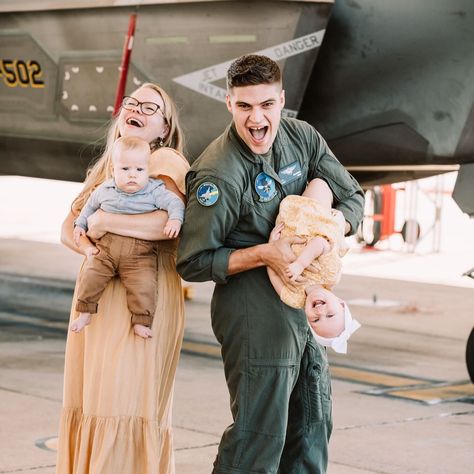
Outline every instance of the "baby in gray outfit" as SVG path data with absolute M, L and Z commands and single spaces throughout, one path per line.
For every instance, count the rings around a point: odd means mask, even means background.
M 80 314 L 70 325 L 70 331 L 79 332 L 90 323 L 92 313 L 97 313 L 98 302 L 107 284 L 115 275 L 119 275 L 127 291 L 127 303 L 131 312 L 134 331 L 137 335 L 146 338 L 151 336 L 151 324 L 156 307 L 157 279 L 156 246 L 154 242 L 107 233 L 96 242 L 96 247 L 87 248 L 87 260 L 80 275 L 76 309 Z M 77 246 L 81 236 L 87 233 L 87 218 L 99 209 L 109 212 L 124 214 L 139 214 L 162 209 L 168 212 L 169 217 L 163 232 L 171 239 L 178 236 L 183 220 L 185 204 L 177 195 L 166 189 L 162 180 L 149 178 L 150 147 L 148 143 L 136 137 L 123 137 L 116 140 L 112 150 L 113 178 L 106 181 L 93 191 L 75 222 L 74 239 Z

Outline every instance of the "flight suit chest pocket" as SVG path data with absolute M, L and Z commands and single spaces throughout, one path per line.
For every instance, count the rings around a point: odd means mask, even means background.
M 255 230 L 262 226 L 262 221 L 266 221 L 269 225 L 273 224 L 271 227 L 272 229 L 279 209 L 279 204 L 281 200 L 280 193 L 277 189 L 276 192 L 272 198 L 267 200 L 264 197 L 263 201 L 254 189 L 247 191 L 241 209 L 241 222 L 239 223 L 247 227 L 246 224 L 250 227 L 247 229 L 251 232 L 255 232 Z
M 262 217 L 274 223 L 279 210 L 279 206 L 281 199 L 278 194 L 270 201 L 264 202 L 257 199 L 259 198 L 254 198 L 253 203 L 253 211 Z
M 275 217 L 265 208 L 261 209 L 259 205 L 254 202 L 248 195 L 244 195 L 241 203 L 239 219 L 235 226 L 227 236 L 225 242 L 226 245 L 234 248 L 243 248 L 263 243 L 267 241 L 270 233 L 274 226 Z M 279 211 L 277 206 L 276 211 Z

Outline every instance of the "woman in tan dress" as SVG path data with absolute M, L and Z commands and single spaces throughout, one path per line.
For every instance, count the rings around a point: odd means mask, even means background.
M 78 334 L 69 332 L 66 347 L 63 406 L 60 423 L 57 468 L 57 474 L 174 474 L 173 442 L 171 428 L 171 411 L 174 381 L 184 329 L 184 307 L 180 279 L 175 268 L 177 240 L 165 240 L 162 230 L 167 219 L 166 211 L 144 214 L 129 215 L 109 214 L 98 210 L 90 221 L 90 236 L 97 238 L 107 232 L 148 240 L 159 240 L 158 263 L 158 304 L 152 328 L 152 337 L 148 339 L 137 337 L 133 332 L 124 288 L 117 277 L 109 284 L 99 302 L 98 313 L 94 316 L 91 324 Z M 189 166 L 182 154 L 183 141 L 174 103 L 161 88 L 153 84 L 145 84 L 124 100 L 120 113 L 111 125 L 105 152 L 89 173 L 82 192 L 74 202 L 62 228 L 62 242 L 74 251 L 85 254 L 85 249 L 94 244 L 84 236 L 77 248 L 72 237 L 74 220 L 90 194 L 100 184 L 111 176 L 110 148 L 118 136 L 137 136 L 149 142 L 152 150 L 150 166 L 151 176 L 161 178 L 168 188 L 184 200 L 184 179 Z M 71 321 L 77 317 L 77 312 L 71 310 Z M 71 307 L 75 308 L 75 296 Z

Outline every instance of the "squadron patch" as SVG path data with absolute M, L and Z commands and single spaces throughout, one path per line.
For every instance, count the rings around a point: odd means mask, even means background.
M 205 182 L 200 185 L 197 190 L 196 195 L 198 202 L 203 206 L 208 207 L 214 205 L 217 201 L 219 197 L 219 191 L 218 186 L 211 182 Z
M 263 172 L 262 172 L 257 175 L 255 182 L 255 189 L 259 197 L 259 201 L 263 202 L 267 202 L 271 200 L 275 197 L 276 193 L 276 187 L 274 179 Z

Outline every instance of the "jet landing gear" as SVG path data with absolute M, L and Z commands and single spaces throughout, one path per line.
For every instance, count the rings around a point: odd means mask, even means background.
M 390 185 L 385 185 L 381 186 L 376 186 L 366 191 L 365 196 L 364 218 L 358 232 L 358 239 L 369 247 L 373 247 L 378 241 L 388 238 L 393 234 L 400 233 L 404 241 L 414 247 L 420 237 L 421 229 L 419 223 L 413 219 L 407 219 L 404 223 L 400 232 L 395 230 L 395 214 L 396 190 Z
M 468 339 L 466 347 L 466 363 L 468 372 L 472 383 L 474 383 L 474 328 L 473 328 Z M 467 276 L 474 279 L 474 267 L 469 270 L 463 273 L 463 276 Z
M 381 238 L 381 223 L 382 217 L 381 213 L 382 205 L 382 196 L 379 186 L 369 189 L 365 193 L 365 203 L 363 220 L 358 230 L 357 236 L 359 241 L 363 242 L 370 247 L 374 246 Z
M 466 363 L 469 375 L 472 383 L 474 383 L 474 328 L 473 328 L 468 339 L 466 349 Z

